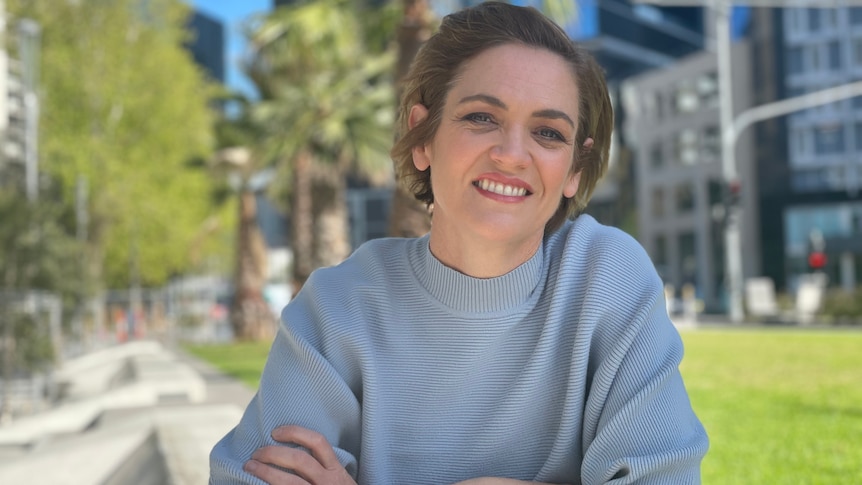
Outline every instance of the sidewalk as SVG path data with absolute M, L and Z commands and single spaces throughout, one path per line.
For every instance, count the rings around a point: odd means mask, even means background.
M 208 480 L 208 454 L 214 444 L 238 422 L 254 391 L 178 349 L 167 349 L 154 341 L 137 341 L 97 351 L 66 362 L 56 375 L 64 387 L 64 399 L 59 405 L 38 414 L 23 417 L 0 429 L 0 483 L 99 485 L 116 485 L 170 483 L 174 485 L 205 485 Z

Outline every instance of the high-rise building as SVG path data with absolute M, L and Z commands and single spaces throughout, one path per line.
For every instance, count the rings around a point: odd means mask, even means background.
M 765 222 L 763 247 L 764 271 L 782 287 L 794 288 L 799 276 L 812 272 L 807 262 L 812 238 L 824 237 L 827 260 L 824 270 L 832 284 L 853 288 L 862 274 L 862 96 L 790 114 L 782 119 L 783 127 L 776 130 L 778 148 L 772 157 L 761 156 L 759 163 L 762 192 L 762 218 Z M 779 10 L 773 14 L 775 57 L 779 59 L 776 95 L 790 97 L 862 80 L 862 7 L 846 8 L 798 8 Z
M 0 39 L 4 40 L 5 46 L 0 46 L 0 186 L 23 189 L 29 197 L 35 198 L 38 192 L 38 168 L 37 157 L 38 135 L 38 73 L 40 42 L 40 26 L 30 19 L 19 19 L 7 25 L 4 19 L 5 14 L 0 3 Z
M 186 46 L 192 54 L 196 63 L 205 69 L 210 78 L 221 83 L 225 83 L 225 42 L 224 27 L 221 22 L 208 15 L 196 10 L 190 16 L 187 21 L 187 28 L 192 32 L 192 37 Z

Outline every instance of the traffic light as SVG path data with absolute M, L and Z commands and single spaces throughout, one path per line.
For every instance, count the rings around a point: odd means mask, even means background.
M 827 257 L 825 253 L 821 251 L 811 251 L 808 256 L 808 265 L 811 270 L 822 270 L 825 266 L 827 262 Z
M 737 178 L 726 183 L 724 197 L 725 205 L 729 207 L 738 207 L 741 201 L 741 195 L 742 189 L 740 181 Z
M 822 233 L 819 229 L 814 229 L 809 232 L 808 256 L 807 260 L 809 268 L 813 271 L 821 271 L 827 265 L 827 257 L 825 251 L 825 239 Z

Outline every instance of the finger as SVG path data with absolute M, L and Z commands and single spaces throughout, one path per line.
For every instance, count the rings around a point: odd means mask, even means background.
M 291 474 L 273 467 L 267 464 L 252 459 L 245 463 L 243 469 L 248 473 L 262 480 L 271 485 L 311 485 L 308 481 L 299 476 Z
M 257 450 L 251 455 L 252 460 L 265 464 L 274 465 L 290 470 L 308 482 L 313 483 L 319 483 L 325 471 L 324 467 L 311 455 L 303 449 L 283 446 L 267 446 Z
M 314 431 L 299 426 L 290 425 L 277 428 L 272 432 L 272 436 L 276 441 L 293 443 L 306 447 L 322 466 L 330 470 L 336 469 L 341 466 L 332 446 L 323 435 Z

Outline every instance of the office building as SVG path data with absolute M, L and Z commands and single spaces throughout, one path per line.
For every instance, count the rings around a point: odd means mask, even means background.
M 801 276 L 811 272 L 808 261 L 812 237 L 824 237 L 827 260 L 824 270 L 832 286 L 855 287 L 862 272 L 862 97 L 842 100 L 791 114 L 781 119 L 782 127 L 774 129 L 775 148 L 770 156 L 759 156 L 762 204 L 764 273 L 776 281 L 778 286 L 792 291 Z M 778 59 L 776 97 L 791 97 L 862 80 L 862 7 L 829 9 L 805 8 L 774 10 L 771 17 L 775 50 L 772 57 Z
M 714 53 L 704 51 L 689 56 L 671 66 L 632 77 L 622 83 L 622 105 L 627 114 L 623 134 L 635 148 L 632 157 L 636 174 L 636 202 L 638 209 L 638 238 L 649 254 L 663 280 L 678 290 L 685 284 L 694 284 L 698 298 L 704 302 L 706 311 L 724 311 L 727 297 L 724 288 L 725 265 L 724 222 L 727 191 L 722 175 L 717 59 Z M 748 131 L 736 143 L 736 158 L 740 168 L 740 179 L 746 181 L 740 199 L 742 210 L 742 252 L 746 278 L 760 274 L 757 231 L 758 223 L 756 172 L 752 157 L 754 135 Z M 734 108 L 738 113 L 752 105 L 751 48 L 747 42 L 740 42 L 733 45 Z
M 193 35 L 186 47 L 192 54 L 196 63 L 202 67 L 211 79 L 220 83 L 225 83 L 225 37 L 223 24 L 212 17 L 196 10 L 189 17 L 187 21 L 187 27 Z

